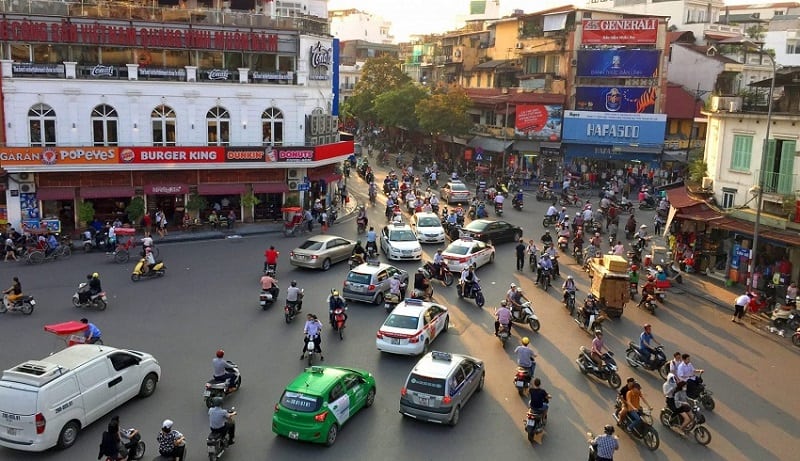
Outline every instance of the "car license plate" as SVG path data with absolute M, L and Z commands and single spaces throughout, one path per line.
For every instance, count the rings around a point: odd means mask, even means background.
M 299 433 L 294 431 L 290 431 L 288 434 L 288 437 L 295 440 L 299 438 Z
M 391 338 L 391 344 L 395 345 L 399 345 L 400 343 L 400 339 L 398 338 Z
M 430 406 L 430 399 L 426 397 L 419 397 L 419 401 L 420 405 L 429 406 Z
M 17 430 L 18 429 L 9 427 L 8 429 L 7 427 L 7 434 L 11 436 L 16 436 L 17 432 Z
M 524 386 L 524 382 L 519 380 L 515 381 L 515 386 L 519 388 L 522 388 Z
M 206 390 L 205 392 L 204 390 L 203 396 L 205 397 L 209 397 L 211 394 L 212 393 L 208 390 Z
M 405 256 L 409 256 L 413 253 L 409 250 L 402 250 L 402 254 Z

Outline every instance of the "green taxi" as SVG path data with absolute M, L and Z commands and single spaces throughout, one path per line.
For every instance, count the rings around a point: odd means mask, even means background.
M 376 389 L 375 379 L 370 372 L 353 368 L 320 366 L 313 366 L 308 368 L 288 385 L 275 407 L 272 422 L 272 432 L 291 439 L 333 445 L 343 424 L 358 411 L 373 404 L 375 399 Z

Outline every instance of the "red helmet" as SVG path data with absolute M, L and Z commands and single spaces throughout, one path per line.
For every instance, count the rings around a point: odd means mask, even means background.
M 216 352 L 216 357 L 221 358 L 224 356 L 224 350 L 221 349 Z
M 630 267 L 631 271 L 638 271 L 639 269 L 639 267 L 635 264 Z

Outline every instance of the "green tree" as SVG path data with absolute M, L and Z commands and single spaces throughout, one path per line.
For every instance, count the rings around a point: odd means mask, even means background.
M 434 135 L 442 134 L 456 136 L 467 134 L 473 125 L 467 112 L 472 102 L 461 87 L 451 86 L 442 91 L 438 91 L 430 97 L 419 101 L 415 107 L 415 112 L 421 128 L 425 131 Z
M 386 125 L 403 127 L 411 131 L 416 130 L 419 125 L 415 112 L 409 109 L 416 107 L 417 103 L 430 96 L 426 90 L 412 83 L 409 83 L 399 88 L 380 94 L 374 99 L 373 112 L 380 122 Z
M 689 175 L 689 181 L 695 183 L 701 183 L 703 177 L 708 176 L 708 165 L 702 158 L 698 158 L 689 162 L 688 169 Z
M 381 57 L 368 59 L 363 65 L 360 78 L 355 87 L 353 95 L 344 104 L 343 111 L 346 115 L 354 117 L 363 121 L 376 119 L 373 109 L 374 100 L 379 95 L 399 88 L 409 83 L 411 79 L 401 70 L 399 61 L 393 57 L 387 55 Z

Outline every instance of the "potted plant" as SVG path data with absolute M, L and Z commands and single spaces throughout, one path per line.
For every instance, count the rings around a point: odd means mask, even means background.
M 293 207 L 300 206 L 300 200 L 299 193 L 294 192 L 296 193 L 288 193 L 285 197 L 284 203 L 283 206 L 284 208 L 289 207 Z
M 207 208 L 208 204 L 206 198 L 195 193 L 190 195 L 186 203 L 185 207 L 188 212 L 190 212 L 193 219 L 199 219 L 200 210 Z
M 95 215 L 95 210 L 92 202 L 82 201 L 78 208 L 78 216 L 79 222 L 81 227 L 87 227 L 92 220 L 94 219 Z
M 261 203 L 261 202 L 251 190 L 250 190 L 241 197 L 241 202 L 243 209 L 243 220 L 246 222 L 253 222 L 253 215 L 254 207 Z
M 144 216 L 145 212 L 145 206 L 144 197 L 138 196 L 133 198 L 129 204 L 125 209 L 125 211 L 131 223 L 132 227 L 136 227 L 141 221 Z

